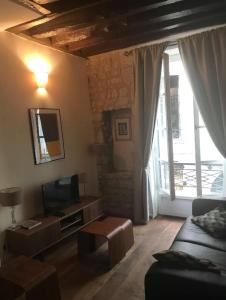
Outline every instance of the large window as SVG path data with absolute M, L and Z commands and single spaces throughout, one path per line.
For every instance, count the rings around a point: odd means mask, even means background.
M 160 89 L 160 95 L 156 127 L 155 143 L 158 153 L 158 163 L 160 187 L 161 191 L 171 195 L 172 199 L 176 198 L 191 197 L 206 195 L 223 195 L 223 179 L 224 159 L 218 151 L 209 135 L 200 113 L 182 63 L 177 47 L 167 49 L 164 60 Z

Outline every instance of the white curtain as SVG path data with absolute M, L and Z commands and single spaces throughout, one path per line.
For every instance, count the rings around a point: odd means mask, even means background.
M 212 139 L 222 155 L 226 158 L 226 27 L 224 27 L 188 37 L 182 39 L 178 41 L 178 44 L 182 60 L 188 73 L 195 97 L 204 121 Z
M 158 138 L 155 129 L 154 141 L 153 139 L 151 154 L 150 160 L 148 166 L 148 170 L 150 185 L 151 198 L 151 202 L 149 208 L 149 216 L 153 218 L 155 218 L 158 214 L 159 205 L 160 193 L 160 183 L 159 178 L 160 180 L 159 167 L 159 157 L 158 142 Z
M 153 200 L 151 190 L 151 180 L 150 176 L 154 176 L 154 174 L 150 174 L 148 166 L 149 164 L 151 149 L 153 141 L 158 102 L 162 60 L 164 51 L 167 45 L 166 43 L 162 44 L 158 44 L 138 49 L 133 50 L 134 58 L 135 84 L 135 101 L 133 109 L 134 121 L 134 136 L 136 152 L 135 171 L 135 186 L 134 209 L 134 218 L 136 223 L 147 223 L 149 219 L 149 202 L 152 207 L 151 211 L 153 216 L 156 216 L 157 212 L 157 208 L 156 203 L 152 202 Z

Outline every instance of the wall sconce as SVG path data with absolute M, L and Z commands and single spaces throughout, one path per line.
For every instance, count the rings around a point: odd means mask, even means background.
M 37 71 L 39 72 L 34 72 L 34 75 L 36 83 L 38 88 L 46 88 L 48 81 L 48 74 L 49 73 L 45 72 Z
M 25 60 L 26 64 L 31 72 L 34 74 L 34 79 L 37 86 L 37 92 L 40 94 L 45 95 L 48 82 L 49 73 L 51 72 L 51 67 L 47 60 L 46 59 L 41 57 L 38 55 L 33 55 L 31 56 L 26 58 Z

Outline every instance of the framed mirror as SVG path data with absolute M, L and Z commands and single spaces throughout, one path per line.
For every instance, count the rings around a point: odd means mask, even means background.
M 33 143 L 35 162 L 35 164 L 40 164 L 45 163 L 56 160 L 65 158 L 63 138 L 61 121 L 60 110 L 58 109 L 37 108 L 33 108 L 29 110 Z

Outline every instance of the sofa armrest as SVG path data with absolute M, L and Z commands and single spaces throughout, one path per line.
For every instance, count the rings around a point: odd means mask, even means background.
M 217 299 L 223 300 L 222 295 L 226 295 L 226 286 L 225 277 L 219 274 L 211 272 L 199 270 L 195 270 L 183 268 L 179 268 L 170 266 L 165 263 L 154 262 L 145 275 L 145 300 L 161 300 L 172 299 L 176 300 L 199 299 L 204 299 L 208 300 Z
M 215 198 L 201 198 L 201 197 L 193 200 L 192 205 L 192 212 L 193 216 L 196 216 L 204 214 L 222 204 L 223 205 L 226 207 L 226 198 L 221 197 Z

